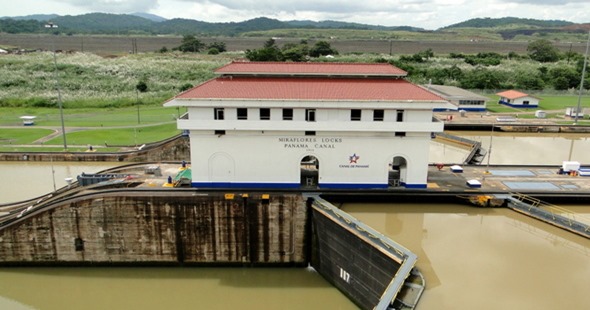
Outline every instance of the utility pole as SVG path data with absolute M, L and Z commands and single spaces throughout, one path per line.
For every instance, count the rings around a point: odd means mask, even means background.
M 63 112 L 63 105 L 61 95 L 59 80 L 58 69 L 56 57 L 55 39 L 53 39 L 53 56 L 55 69 L 54 74 L 56 82 L 56 86 L 58 95 L 58 105 L 60 113 L 61 125 L 63 140 L 64 150 L 67 151 L 66 133 L 65 128 Z M 45 24 L 45 28 L 52 29 L 58 28 L 57 24 L 49 23 Z
M 579 115 L 581 108 L 581 99 L 583 88 L 588 59 L 588 55 L 590 43 L 590 30 L 588 33 L 588 37 L 584 59 L 582 74 L 581 79 L 578 98 L 577 107 L 574 124 L 576 125 L 578 121 Z

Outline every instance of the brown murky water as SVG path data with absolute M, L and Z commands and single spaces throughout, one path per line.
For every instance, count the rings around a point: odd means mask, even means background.
M 590 306 L 590 296 L 587 292 L 590 287 L 590 240 L 580 237 L 506 209 L 480 209 L 459 205 L 400 205 L 382 204 L 364 205 L 343 205 L 344 210 L 413 251 L 419 257 L 417 266 L 423 273 L 427 282 L 427 288 L 419 304 L 419 309 L 582 309 Z M 590 211 L 590 207 L 584 207 L 583 213 Z
M 500 209 L 477 209 L 461 205 L 363 204 L 343 205 L 344 210 L 418 254 L 418 266 L 426 277 L 427 288 L 417 309 L 584 309 L 590 305 L 590 241 L 511 211 Z M 249 309 L 356 309 L 355 305 L 311 269 L 178 268 L 0 268 L 0 309 Z M 65 186 L 65 177 L 73 177 L 82 172 L 95 172 L 115 165 L 107 163 L 54 163 L 53 167 L 48 163 L 0 163 L 0 203 L 15 201 L 40 195 L 52 190 L 54 178 L 57 187 Z M 537 137 L 501 135 L 493 138 L 492 163 L 528 164 L 533 155 L 515 156 L 513 143 L 535 140 L 538 145 L 529 149 L 543 151 L 544 164 L 559 165 L 562 160 L 577 160 L 583 163 L 589 162 L 590 142 L 580 136 L 573 140 L 557 137 L 537 141 Z M 451 146 L 433 145 L 430 161 L 454 163 L 461 161 L 466 151 Z M 590 217 L 590 206 L 567 206 L 586 217 Z M 477 137 L 485 146 L 490 137 L 480 133 Z

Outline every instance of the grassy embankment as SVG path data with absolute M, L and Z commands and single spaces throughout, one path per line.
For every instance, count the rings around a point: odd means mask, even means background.
M 0 58 L 0 126 L 9 126 L 13 128 L 0 130 L 0 151 L 63 151 L 63 138 L 59 134 L 44 141 L 38 140 L 52 134 L 61 127 L 56 88 L 56 78 L 59 82 L 62 98 L 65 126 L 67 130 L 66 140 L 70 151 L 84 151 L 89 144 L 102 151 L 114 151 L 119 148 L 105 148 L 105 145 L 139 145 L 164 139 L 178 134 L 175 119 L 186 111 L 173 108 L 164 108 L 162 104 L 188 86 L 196 85 L 212 77 L 214 69 L 230 61 L 236 56 L 231 54 L 216 56 L 181 54 L 144 54 L 113 58 L 104 58 L 91 54 L 57 55 L 59 73 L 56 77 L 52 53 L 35 53 L 24 55 L 7 55 Z M 25 115 L 36 115 L 35 126 L 23 127 L 19 117 Z M 149 86 L 146 92 L 138 92 L 135 87 L 141 80 Z M 16 146 L 29 144 L 34 146 Z
M 576 95 L 546 95 L 542 94 L 535 94 L 536 97 L 540 98 L 539 107 L 534 109 L 515 108 L 499 104 L 498 101 L 499 97 L 495 95 L 488 95 L 491 99 L 487 105 L 487 111 L 494 113 L 510 114 L 520 118 L 535 118 L 535 112 L 538 110 L 542 110 L 546 112 L 546 117 L 553 119 L 562 119 L 562 121 L 557 121 L 558 124 L 571 125 L 572 121 L 570 118 L 565 116 L 565 111 L 567 107 L 577 107 L 579 97 Z M 590 98 L 586 96 L 587 97 L 581 97 L 580 103 L 582 108 L 590 106 Z M 580 119 L 577 123 L 586 125 L 590 124 L 590 120 L 586 119 Z M 584 117 L 588 118 L 588 114 Z

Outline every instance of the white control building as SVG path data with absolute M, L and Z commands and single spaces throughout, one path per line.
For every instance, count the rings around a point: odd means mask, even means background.
M 167 102 L 165 106 L 187 107 L 187 113 L 178 120 L 178 128 L 190 132 L 192 183 L 194 187 L 220 188 L 295 188 L 304 187 L 335 188 L 386 188 L 392 186 L 404 186 L 408 188 L 426 188 L 431 132 L 443 132 L 443 123 L 433 121 L 433 109 L 455 109 L 452 104 L 438 96 L 405 80 L 406 72 L 388 64 L 239 62 L 233 62 L 217 70 L 217 77 L 182 93 Z

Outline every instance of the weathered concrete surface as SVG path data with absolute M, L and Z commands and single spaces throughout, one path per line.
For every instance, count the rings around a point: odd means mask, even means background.
M 313 201 L 312 214 L 312 238 L 313 242 L 311 260 L 311 265 L 321 275 L 340 290 L 362 309 L 390 309 L 415 264 L 417 257 L 413 253 L 365 225 L 318 196 L 311 196 Z
M 160 191 L 114 190 L 99 194 L 87 194 L 49 206 L 40 207 L 0 229 L 0 264 L 86 264 L 90 263 L 111 264 L 123 263 L 212 264 L 267 264 L 302 265 L 306 263 L 306 228 L 307 215 L 305 203 L 300 194 L 274 194 L 267 200 L 256 194 L 252 194 L 247 198 L 236 195 L 232 198 L 223 194 L 211 193 L 195 195 L 194 191 Z
M 190 143 L 188 137 L 182 136 L 177 136 L 172 138 L 151 144 L 147 145 L 139 150 L 117 152 L 113 153 L 101 152 L 0 152 L 0 161 L 94 161 L 117 162 L 140 162 L 163 161 L 173 161 L 190 160 Z

